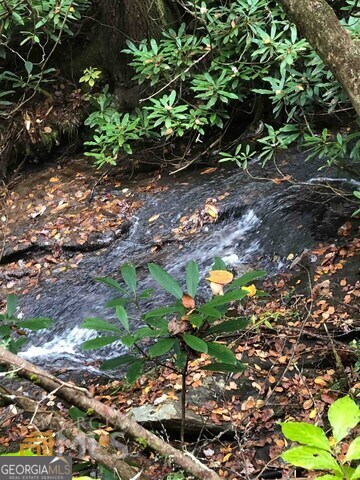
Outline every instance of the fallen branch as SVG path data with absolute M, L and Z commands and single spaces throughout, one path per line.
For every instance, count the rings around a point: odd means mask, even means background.
M 138 480 L 148 480 L 142 473 L 137 471 L 124 461 L 124 453 L 110 447 L 105 448 L 99 444 L 96 440 L 77 428 L 72 421 L 64 419 L 59 413 L 51 413 L 51 426 L 56 428 L 57 434 L 67 438 L 70 442 L 69 448 L 73 450 L 80 446 L 80 452 L 76 451 L 80 459 L 88 455 L 98 464 L 102 465 L 111 471 L 116 471 L 119 476 L 122 480 L 131 480 L 135 478 Z M 0 385 L 0 398 L 8 405 L 14 404 L 28 412 L 42 412 L 39 408 L 39 402 L 32 398 L 19 395 L 14 391 L 10 390 Z M 38 418 L 33 418 L 30 422 L 36 429 L 43 430 L 43 415 L 39 415 Z M 42 414 L 46 413 L 47 409 L 43 409 Z
M 213 471 L 196 459 L 190 457 L 172 446 L 140 425 L 130 417 L 116 409 L 112 407 L 105 405 L 91 396 L 87 396 L 74 385 L 73 387 L 66 383 L 61 384 L 57 378 L 41 368 L 36 366 L 1 347 L 0 348 L 0 364 L 11 368 L 15 367 L 20 368 L 18 375 L 26 378 L 30 380 L 48 391 L 52 391 L 56 390 L 56 395 L 84 411 L 91 411 L 98 416 L 104 421 L 135 439 L 141 439 L 146 442 L 148 447 L 164 456 L 168 457 L 174 463 L 190 474 L 201 480 L 220 480 L 220 477 Z

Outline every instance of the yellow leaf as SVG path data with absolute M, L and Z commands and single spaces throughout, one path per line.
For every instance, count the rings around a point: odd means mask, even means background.
M 156 214 L 158 215 L 155 215 L 148 219 L 148 223 L 149 221 L 150 223 L 158 219 L 160 215 L 161 214 Z
M 212 270 L 209 275 L 210 276 L 205 279 L 210 282 L 222 285 L 230 284 L 233 279 L 233 274 L 230 272 L 223 270 Z
M 254 284 L 253 284 L 249 286 L 245 286 L 241 289 L 249 293 L 246 295 L 251 297 L 254 296 L 256 293 L 256 288 Z
M 206 204 L 205 207 L 205 212 L 210 216 L 215 219 L 217 219 L 218 215 L 218 210 L 215 206 L 210 204 Z
M 222 461 L 224 463 L 228 461 L 232 455 L 232 453 L 229 453 L 225 455 Z

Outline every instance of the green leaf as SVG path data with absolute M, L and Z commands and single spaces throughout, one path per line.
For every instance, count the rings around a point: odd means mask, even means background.
M 87 416 L 86 412 L 83 411 L 76 407 L 72 406 L 68 411 L 69 416 L 74 420 L 77 420 L 85 418 Z
M 109 286 L 118 290 L 124 294 L 127 294 L 126 290 L 116 281 L 114 279 L 106 277 L 96 277 L 95 280 Z
M 129 330 L 129 325 L 128 316 L 126 311 L 123 306 L 120 305 L 116 307 L 116 314 L 119 320 L 123 326 L 128 332 Z
M 266 271 L 264 270 L 259 270 L 257 271 L 253 271 L 245 273 L 245 274 L 238 278 L 234 280 L 230 286 L 231 290 L 242 287 L 251 282 L 266 275 Z
M 130 348 L 131 347 L 132 347 L 135 342 L 135 338 L 131 335 L 130 334 L 122 337 L 121 338 L 122 343 L 126 346 Z
M 89 340 L 82 343 L 81 347 L 84 351 L 89 350 L 100 348 L 115 342 L 121 339 L 117 336 L 105 336 L 103 337 L 98 337 L 94 339 Z
M 348 435 L 349 431 L 353 428 L 359 423 L 360 419 L 360 412 L 359 408 L 353 400 L 348 396 L 346 396 L 335 401 L 330 407 L 328 413 L 328 418 L 331 426 L 333 430 L 333 436 L 336 443 L 340 442 L 344 438 Z
M 114 369 L 133 362 L 137 359 L 135 356 L 129 354 L 125 354 L 120 356 L 112 358 L 103 362 L 100 367 L 100 370 L 105 370 Z
M 152 310 L 146 313 L 143 317 L 145 321 L 148 319 L 157 317 L 161 317 L 167 315 L 171 313 L 185 313 L 185 311 L 184 307 L 176 305 L 172 305 L 174 306 L 160 307 Z
M 181 288 L 177 282 L 163 269 L 154 263 L 150 263 L 148 266 L 150 274 L 155 281 L 165 290 L 180 300 L 182 299 L 183 293 Z
M 225 363 L 215 362 L 200 368 L 203 370 L 221 372 L 227 372 L 236 373 L 243 372 L 247 367 L 243 364 L 241 362 L 237 362 L 236 364 Z
M 214 319 L 219 319 L 223 317 L 223 314 L 217 309 L 210 306 L 209 308 L 208 304 L 204 304 L 204 305 L 198 308 L 198 310 L 199 312 L 207 317 L 210 317 Z
M 168 329 L 168 323 L 166 319 L 162 318 L 155 318 L 151 319 L 151 318 L 146 320 L 146 323 L 150 326 L 157 329 Z
M 87 318 L 80 327 L 94 330 L 99 331 L 110 331 L 118 333 L 122 333 L 120 329 L 114 325 L 103 320 L 98 318 Z
M 17 307 L 18 301 L 17 297 L 13 294 L 9 294 L 7 297 L 7 302 L 6 313 L 9 318 L 11 318 L 14 314 Z
M 27 449 L 27 450 L 22 451 L 21 455 L 20 454 L 20 452 L 1 454 L 0 456 L 4 456 L 6 457 L 11 456 L 37 456 L 32 451 Z
M 306 446 L 300 446 L 289 450 L 283 453 L 281 456 L 285 461 L 295 466 L 301 467 L 308 470 L 328 470 L 336 472 L 342 476 L 342 472 L 340 467 L 336 461 L 329 452 L 318 448 Z
M 28 74 L 29 75 L 30 75 L 33 69 L 33 63 L 29 61 L 26 61 L 25 64 L 25 69 Z
M 223 270 L 227 271 L 227 267 L 224 261 L 219 257 L 215 257 L 214 260 L 214 262 L 211 268 L 211 270 Z
M 199 338 L 193 335 L 186 333 L 185 333 L 183 337 L 186 344 L 191 348 L 196 351 L 203 353 L 207 353 L 208 351 L 208 346 L 206 342 Z
M 166 334 L 168 334 L 168 331 L 167 324 L 165 328 L 158 329 L 154 329 L 147 326 L 141 328 L 136 331 L 133 335 L 135 342 L 136 342 L 145 338 L 157 338 Z
M 196 328 L 199 328 L 204 324 L 205 320 L 201 315 L 195 313 L 190 315 L 189 314 L 188 320 L 191 325 Z
M 317 447 L 331 452 L 329 441 L 324 432 L 321 428 L 311 424 L 303 422 L 282 422 L 281 426 L 283 434 L 287 439 L 309 446 L 313 447 Z
M 250 320 L 242 317 L 230 320 L 226 320 L 206 330 L 205 334 L 208 335 L 216 333 L 226 333 L 238 331 L 245 328 L 249 325 L 250 321 Z
M 104 305 L 107 307 L 114 308 L 120 305 L 123 306 L 129 303 L 129 299 L 123 298 L 116 298 L 109 301 Z
M 348 448 L 345 459 L 346 461 L 359 460 L 360 458 L 360 437 L 356 437 L 351 443 Z
M 135 268 L 132 264 L 128 263 L 122 265 L 120 269 L 124 281 L 129 288 L 134 294 L 136 293 L 137 285 L 136 272 Z
M 217 296 L 208 302 L 207 301 L 206 306 L 211 307 L 228 304 L 233 301 L 240 300 L 244 298 L 247 294 L 249 292 L 247 292 L 243 290 L 238 290 L 234 291 L 228 292 L 221 296 Z
M 132 384 L 133 383 L 142 375 L 144 368 L 145 364 L 145 360 L 136 360 L 129 366 L 126 377 L 128 382 L 128 383 Z
M 16 12 L 15 11 L 11 11 L 11 14 L 13 18 L 16 22 L 17 23 L 20 25 L 24 25 L 24 21 L 20 15 Z
M 193 298 L 195 297 L 197 289 L 199 282 L 199 271 L 197 263 L 193 260 L 192 260 L 187 264 L 186 271 L 186 277 L 187 293 Z
M 351 476 L 349 480 L 355 480 L 360 478 L 360 464 L 355 470 Z
M 208 354 L 218 360 L 222 363 L 236 364 L 237 360 L 234 354 L 229 348 L 224 345 L 220 344 L 216 342 L 207 342 L 208 350 Z
M 44 317 L 37 317 L 39 318 L 28 319 L 17 323 L 16 326 L 20 328 L 25 328 L 34 331 L 36 331 L 50 327 L 53 323 L 52 319 Z
M 341 480 L 342 476 L 341 478 L 337 476 L 328 474 L 314 478 L 316 479 L 313 480 Z
M 151 298 L 153 291 L 153 289 L 149 289 L 151 288 L 147 289 L 146 289 L 139 294 L 138 297 L 138 298 L 142 299 L 146 299 Z
M 1 327 L 0 325 L 0 336 L 2 337 L 6 337 L 10 336 L 11 332 L 11 330 L 10 326 L 6 325 L 2 325 Z
M 175 338 L 166 338 L 161 340 L 160 340 L 149 348 L 148 352 L 149 354 L 152 358 L 163 355 L 170 351 L 173 347 L 175 342 Z

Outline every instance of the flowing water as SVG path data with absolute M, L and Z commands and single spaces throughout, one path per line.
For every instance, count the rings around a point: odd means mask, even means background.
M 119 266 L 125 262 L 132 262 L 137 266 L 142 287 L 156 287 L 154 299 L 144 305 L 145 310 L 166 302 L 167 297 L 149 278 L 146 269 L 147 262 L 157 262 L 181 282 L 184 277 L 185 264 L 191 259 L 198 261 L 202 274 L 206 272 L 215 256 L 222 257 L 238 274 L 256 267 L 265 268 L 269 275 L 286 270 L 291 262 L 285 259 L 291 253 L 297 255 L 318 242 L 330 239 L 350 215 L 352 206 L 332 192 L 332 184 L 346 188 L 347 179 L 335 179 L 336 171 L 318 174 L 316 165 L 305 164 L 302 155 L 294 154 L 291 162 L 283 162 L 282 172 L 296 179 L 296 183 L 286 182 L 277 183 L 267 179 L 279 176 L 279 172 L 269 167 L 265 171 L 256 165 L 252 171 L 256 178 L 251 178 L 245 171 L 224 169 L 205 176 L 195 172 L 186 172 L 176 178 L 164 175 L 162 180 L 169 188 L 157 193 L 141 193 L 143 205 L 137 212 L 126 235 L 101 252 L 88 254 L 79 265 L 79 269 L 64 272 L 55 284 L 44 281 L 37 290 L 22 298 L 21 309 L 25 317 L 48 316 L 55 320 L 52 328 L 32 335 L 22 355 L 36 363 L 50 367 L 55 366 L 78 370 L 83 368 L 92 369 L 91 364 L 98 360 L 119 355 L 123 348 L 120 343 L 94 351 L 82 352 L 80 346 L 82 342 L 95 336 L 95 332 L 79 328 L 85 317 L 99 317 L 115 321 L 112 310 L 104 307 L 105 302 L 117 295 L 113 290 L 93 280 L 98 276 L 109 276 L 119 279 Z M 215 223 L 203 225 L 197 233 L 179 240 L 172 231 L 180 226 L 180 218 L 202 208 L 207 200 L 227 194 L 218 204 L 219 216 Z M 152 251 L 155 236 L 161 236 L 162 248 Z M 156 221 L 149 223 L 149 218 L 160 213 Z M 130 311 L 136 322 L 138 315 L 135 311 Z

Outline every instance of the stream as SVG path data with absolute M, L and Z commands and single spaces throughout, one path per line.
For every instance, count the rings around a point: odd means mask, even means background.
M 124 197 L 124 191 L 143 202 L 132 218 L 124 234 L 99 251 L 87 253 L 77 269 L 63 272 L 55 284 L 45 280 L 36 288 L 21 298 L 21 313 L 24 317 L 47 316 L 54 320 L 53 328 L 32 334 L 21 355 L 42 366 L 80 370 L 96 370 L 97 362 L 120 354 L 124 348 L 120 343 L 95 351 L 81 351 L 81 343 L 95 336 L 95 332 L 79 327 L 86 317 L 99 317 L 116 322 L 111 309 L 103 307 L 106 301 L 117 296 L 113 289 L 94 281 L 94 277 L 109 276 L 119 280 L 119 266 L 125 262 L 131 262 L 137 267 L 142 288 L 155 287 L 153 299 L 143 304 L 146 310 L 165 303 L 169 299 L 149 278 L 146 268 L 148 262 L 158 263 L 183 284 L 185 265 L 191 259 L 198 261 L 202 276 L 208 271 L 215 256 L 221 257 L 237 274 L 256 268 L 265 268 L 269 276 L 286 271 L 290 266 L 293 258 L 320 242 L 333 238 L 338 228 L 351 216 L 353 206 L 334 193 L 333 186 L 350 191 L 353 186 L 337 170 L 319 171 L 316 162 L 304 163 L 304 156 L 294 151 L 281 159 L 276 166 L 270 165 L 264 168 L 256 164 L 250 167 L 251 176 L 242 170 L 222 167 L 209 174 L 187 170 L 174 177 L 162 172 L 157 184 L 166 188 L 153 192 L 135 192 L 136 178 L 129 181 L 126 190 L 123 184 L 116 194 Z M 195 232 L 187 235 L 178 234 L 182 218 L 202 209 L 207 202 L 216 204 L 219 213 L 216 221 L 199 224 Z M 97 186 L 96 194 L 100 194 L 106 186 Z M 138 312 L 130 311 L 136 322 Z M 149 222 L 151 218 L 158 215 L 157 220 Z

